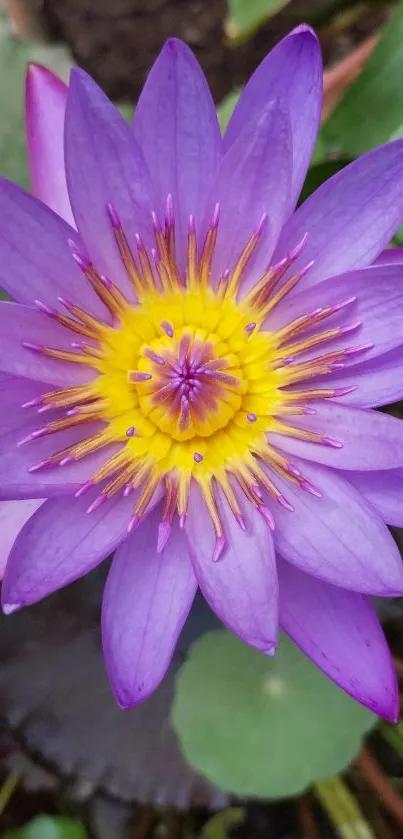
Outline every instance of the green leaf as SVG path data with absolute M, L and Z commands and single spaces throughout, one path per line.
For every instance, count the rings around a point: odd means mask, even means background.
M 324 127 L 323 132 L 327 143 L 342 150 L 353 157 L 357 156 L 376 146 L 386 142 L 401 129 L 403 122 L 403 2 L 399 2 L 394 10 L 379 42 L 362 72 L 347 90 L 343 98 Z
M 0 111 L 1 115 L 0 132 L 0 174 L 16 182 L 25 187 L 29 187 L 29 182 L 25 143 L 24 118 L 24 100 L 25 78 L 27 63 L 34 62 L 44 65 L 63 78 L 67 80 L 72 61 L 71 57 L 64 47 L 51 45 L 35 44 L 19 40 L 12 35 L 8 21 L 0 13 Z
M 240 96 L 241 91 L 233 91 L 224 98 L 219 105 L 217 109 L 218 118 L 222 132 L 225 131 L 235 106 Z
M 83 827 L 78 821 L 62 817 L 39 816 L 20 829 L 5 833 L 3 839 L 86 839 L 87 835 Z
M 362 736 L 376 724 L 376 717 L 345 694 L 329 680 L 283 635 L 276 655 L 271 658 L 252 649 L 226 631 L 220 630 L 206 634 L 194 644 L 187 660 L 177 678 L 173 720 L 186 759 L 212 782 L 235 795 L 279 798 L 299 793 L 316 780 L 332 776 L 345 769 L 358 752 Z
M 264 22 L 285 6 L 291 0 L 229 0 L 229 17 L 226 23 L 225 30 L 229 40 L 237 43 L 248 37 Z

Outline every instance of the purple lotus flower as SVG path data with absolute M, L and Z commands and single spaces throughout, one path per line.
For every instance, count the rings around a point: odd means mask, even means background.
M 150 73 L 130 127 L 84 71 L 73 69 L 69 89 L 42 67 L 29 68 L 26 125 L 35 198 L 5 180 L 1 180 L 0 283 L 17 301 L 0 303 L 1 377 L 1 515 L 4 561 L 14 540 L 4 576 L 3 605 L 6 613 L 35 602 L 89 571 L 116 549 L 103 598 L 102 630 L 107 670 L 119 704 L 125 708 L 146 698 L 162 680 L 198 587 L 224 624 L 253 647 L 269 655 L 275 651 L 279 624 L 325 673 L 358 700 L 389 720 L 397 717 L 397 687 L 390 655 L 369 597 L 403 595 L 403 565 L 386 523 L 403 526 L 403 437 L 399 420 L 370 409 L 403 397 L 403 266 L 395 254 L 378 258 L 403 218 L 403 141 L 393 142 L 366 155 L 332 178 L 295 211 L 315 141 L 321 112 L 322 68 L 317 38 L 306 25 L 289 34 L 265 59 L 247 85 L 222 139 L 209 90 L 196 60 L 182 42 L 168 41 Z

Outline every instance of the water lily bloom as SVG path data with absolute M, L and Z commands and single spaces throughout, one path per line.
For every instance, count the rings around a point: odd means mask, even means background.
M 102 631 L 107 671 L 120 706 L 128 707 L 146 698 L 162 680 L 198 588 L 226 627 L 264 654 L 275 653 L 279 625 L 324 672 L 360 702 L 389 719 L 397 719 L 397 690 L 392 661 L 370 597 L 403 595 L 403 564 L 386 524 L 403 525 L 403 433 L 399 420 L 372 409 L 403 397 L 403 267 L 398 256 L 381 255 L 403 218 L 403 140 L 378 148 L 345 168 L 295 209 L 314 146 L 321 112 L 322 70 L 318 40 L 310 28 L 301 25 L 266 57 L 246 86 L 222 139 L 213 101 L 198 63 L 184 43 L 168 41 L 150 72 L 130 127 L 93 81 L 81 69 L 72 70 L 69 88 L 42 67 L 30 67 L 27 85 L 28 147 L 35 198 L 4 179 L 0 184 L 0 285 L 17 301 L 0 303 L 1 436 L 0 487 L 4 561 L 3 607 L 6 612 L 31 604 L 88 572 L 115 550 L 103 598 Z

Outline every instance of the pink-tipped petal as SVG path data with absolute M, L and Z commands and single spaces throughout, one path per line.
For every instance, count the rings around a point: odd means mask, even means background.
M 133 533 L 117 551 L 110 570 L 104 593 L 102 611 L 102 636 L 107 672 L 119 705 L 125 709 L 144 701 L 160 684 L 168 667 L 181 631 L 190 609 L 197 589 L 197 584 L 188 555 L 185 535 L 176 523 L 162 552 L 157 552 L 156 540 L 160 510 L 152 512 L 137 532 Z
M 401 180 L 403 176 L 403 141 L 398 140 L 373 150 L 359 158 L 321 185 L 300 207 L 284 228 L 275 256 L 276 260 L 280 259 L 296 246 L 304 234 L 308 233 L 308 240 L 303 252 L 295 263 L 296 267 L 302 267 L 310 260 L 315 260 L 314 265 L 303 281 L 305 287 L 322 281 L 328 277 L 371 264 L 392 238 L 403 218 L 403 193 L 401 189 Z
M 27 71 L 26 86 L 25 114 L 28 156 L 33 193 L 73 227 L 75 227 L 66 185 L 64 162 L 64 123 L 68 88 L 66 84 L 46 68 L 36 64 L 30 64 Z
M 223 497 L 218 500 L 226 543 L 217 561 L 213 561 L 217 542 L 212 522 L 197 487 L 192 487 L 186 529 L 195 575 L 204 596 L 211 607 L 227 628 L 247 643 L 266 653 L 274 650 L 277 643 L 278 619 L 277 604 L 278 594 L 276 569 L 272 535 L 268 525 L 263 516 L 251 507 L 247 509 L 245 519 L 246 529 L 242 531 Z
M 276 550 L 286 559 L 304 571 L 322 580 L 347 589 L 370 595 L 389 596 L 401 596 L 403 592 L 403 563 L 395 543 L 385 524 L 366 499 L 337 472 L 296 459 L 295 463 L 302 473 L 321 493 L 320 498 L 303 491 L 273 473 L 269 475 L 294 508 L 293 512 L 286 511 L 279 505 L 271 502 L 275 523 L 274 535 Z
M 29 519 L 43 503 L 44 499 L 31 500 L 21 501 L 0 501 L 0 531 L 1 535 L 0 550 L 0 580 L 4 579 L 3 578 L 8 558 L 13 545 L 17 536 L 24 525 Z
M 310 403 L 314 408 L 316 413 L 312 415 L 293 418 L 292 426 L 316 432 L 326 438 L 333 438 L 336 445 L 326 445 L 299 440 L 295 437 L 275 434 L 268 434 L 269 440 L 275 445 L 294 455 L 339 469 L 365 471 L 391 469 L 403 466 L 403 438 L 401 420 L 373 410 L 364 410 L 329 400 Z
M 92 79 L 82 69 L 74 68 L 71 73 L 66 112 L 65 143 L 66 177 L 70 200 L 77 226 L 83 238 L 89 255 L 96 265 L 99 272 L 114 281 L 127 294 L 133 294 L 133 290 L 122 261 L 119 257 L 113 229 L 113 225 L 121 224 L 133 253 L 137 253 L 136 234 L 141 234 L 146 246 L 153 246 L 151 219 L 151 214 L 155 207 L 155 199 L 149 173 L 142 155 L 133 138 L 129 126 L 119 112 Z
M 319 126 L 322 102 L 322 63 L 320 46 L 316 35 L 308 25 L 300 25 L 279 42 L 261 63 L 247 84 L 235 108 L 224 137 L 224 149 L 227 150 L 236 140 L 246 125 L 256 122 L 268 101 L 275 98 L 282 100 L 289 111 L 291 123 L 293 165 L 290 198 L 290 209 L 295 206 L 310 162 Z
M 366 597 L 325 583 L 306 574 L 279 558 L 278 565 L 280 592 L 280 625 L 309 658 L 328 676 L 355 699 L 375 713 L 391 722 L 397 722 L 399 714 L 399 700 L 396 676 L 390 652 L 376 614 Z

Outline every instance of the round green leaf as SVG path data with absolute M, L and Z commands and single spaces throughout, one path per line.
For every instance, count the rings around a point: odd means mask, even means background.
M 356 703 L 322 674 L 284 634 L 281 639 L 277 654 L 272 658 L 255 651 L 227 632 L 218 630 L 207 634 L 194 644 L 187 660 L 177 678 L 173 720 L 186 759 L 210 780 L 227 791 L 243 796 L 279 798 L 299 793 L 314 781 L 331 776 L 345 769 L 358 752 L 362 735 L 373 727 L 378 718 Z

